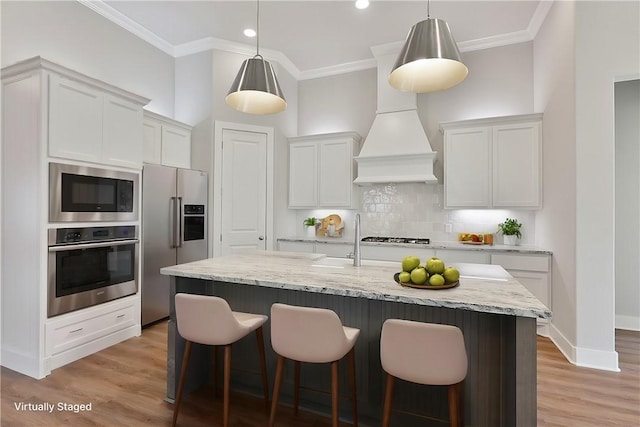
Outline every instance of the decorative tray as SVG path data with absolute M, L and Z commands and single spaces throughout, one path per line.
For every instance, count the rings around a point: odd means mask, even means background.
M 479 245 L 482 245 L 486 243 L 482 242 L 466 241 L 460 241 L 461 244 Z
M 394 274 L 394 280 L 403 287 L 407 287 L 421 289 L 430 289 L 437 290 L 453 288 L 459 286 L 459 281 L 457 281 L 439 286 L 434 286 L 425 284 L 421 285 L 414 284 L 411 282 L 404 283 L 400 282 L 399 277 L 399 272 Z

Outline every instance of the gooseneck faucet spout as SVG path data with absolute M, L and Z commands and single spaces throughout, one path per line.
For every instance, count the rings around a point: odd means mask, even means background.
M 355 229 L 354 252 L 354 263 L 353 265 L 358 267 L 361 266 L 361 256 L 360 245 L 361 241 L 360 218 L 360 214 L 356 212 L 355 221 Z

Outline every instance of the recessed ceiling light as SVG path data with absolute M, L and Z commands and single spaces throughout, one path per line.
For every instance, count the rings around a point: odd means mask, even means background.
M 246 37 L 254 37 L 256 36 L 256 32 L 255 30 L 251 28 L 248 28 L 244 30 L 243 33 Z
M 369 0 L 356 0 L 355 4 L 356 8 L 361 9 L 366 9 L 369 5 Z

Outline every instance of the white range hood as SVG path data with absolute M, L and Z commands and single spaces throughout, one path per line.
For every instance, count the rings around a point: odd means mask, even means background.
M 433 171 L 436 154 L 431 148 L 425 132 L 417 113 L 417 97 L 415 93 L 400 92 L 389 85 L 387 78 L 398 54 L 392 53 L 379 53 L 374 50 L 374 54 L 378 63 L 378 74 L 377 113 L 371 128 L 356 159 L 358 166 L 358 176 L 353 182 L 361 185 L 379 183 L 404 183 L 409 182 L 438 183 Z

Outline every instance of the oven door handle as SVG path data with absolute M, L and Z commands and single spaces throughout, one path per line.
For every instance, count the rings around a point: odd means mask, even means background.
M 108 241 L 96 243 L 76 244 L 63 245 L 57 246 L 50 246 L 48 249 L 49 252 L 53 252 L 73 250 L 86 249 L 103 247 L 116 246 L 120 246 L 134 244 L 138 244 L 140 240 L 136 239 L 132 239 L 128 240 Z

